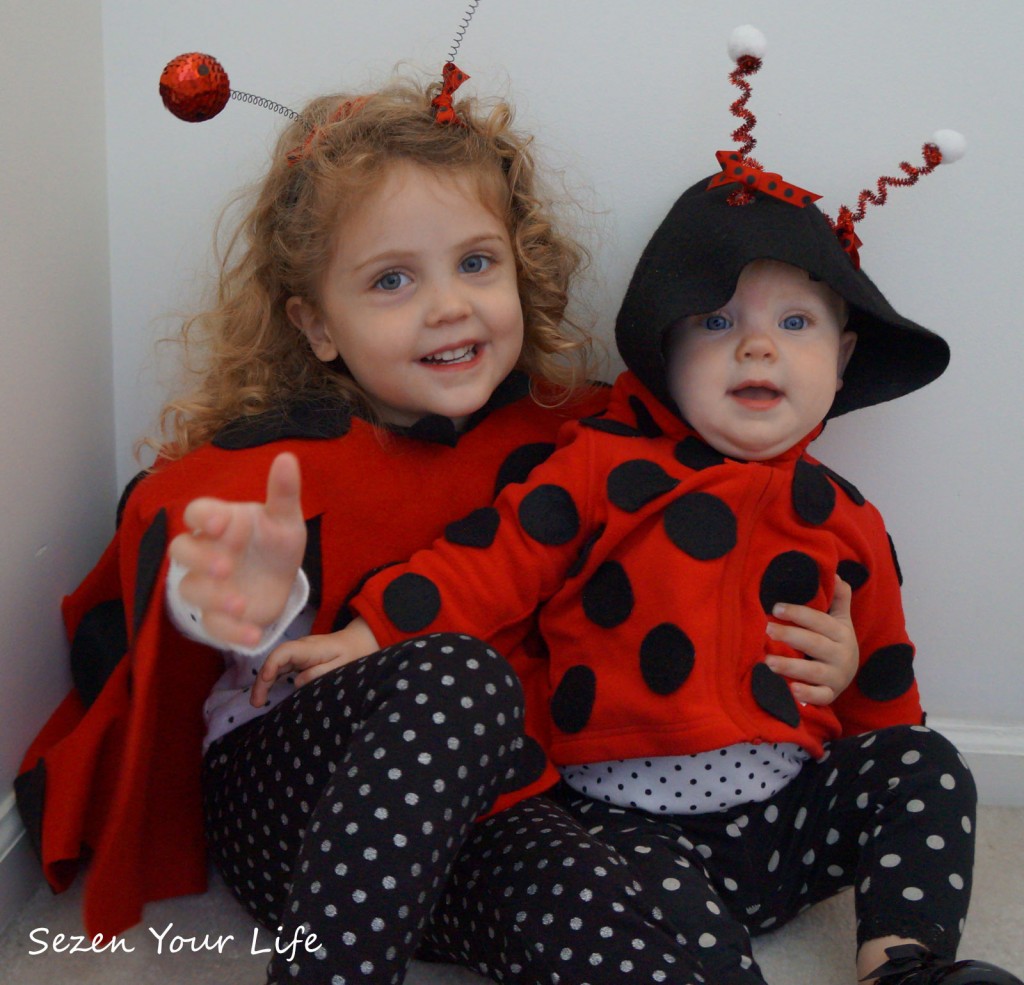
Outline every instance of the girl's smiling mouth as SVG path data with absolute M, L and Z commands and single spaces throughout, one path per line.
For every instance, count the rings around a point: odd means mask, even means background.
M 419 361 L 424 364 L 432 366 L 440 366 L 459 365 L 471 362 L 475 359 L 478 353 L 477 343 L 470 343 L 451 348 L 440 350 L 423 357 Z

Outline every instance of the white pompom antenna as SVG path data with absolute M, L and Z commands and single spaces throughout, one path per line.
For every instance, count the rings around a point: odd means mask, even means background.
M 762 60 L 766 50 L 766 40 L 764 34 L 758 29 L 750 25 L 744 25 L 734 29 L 729 39 L 728 52 L 732 61 L 738 62 L 741 57 L 747 56 Z
M 961 159 L 966 154 L 966 139 L 960 132 L 948 129 L 937 130 L 933 135 L 930 142 L 937 147 L 941 155 L 943 164 L 951 164 Z

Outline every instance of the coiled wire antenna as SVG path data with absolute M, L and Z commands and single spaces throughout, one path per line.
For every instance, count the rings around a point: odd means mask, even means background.
M 479 4 L 480 0 L 472 0 L 465 11 L 459 25 L 448 56 L 448 62 L 454 62 L 460 46 L 475 12 Z
M 268 109 L 294 120 L 301 120 L 300 114 L 290 108 L 269 99 L 246 92 L 232 89 L 229 98 L 255 105 L 261 108 Z M 306 127 L 310 130 L 310 124 L 306 123 Z

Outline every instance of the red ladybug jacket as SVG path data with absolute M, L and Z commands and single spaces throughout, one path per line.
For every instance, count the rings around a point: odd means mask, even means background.
M 607 415 L 567 425 L 560 450 L 532 473 L 528 483 L 507 489 L 493 509 L 479 510 L 406 565 L 378 574 L 352 603 L 383 644 L 418 632 L 451 629 L 476 634 L 500 648 L 525 614 L 544 601 L 539 625 L 550 655 L 547 663 L 550 755 L 563 764 L 700 752 L 741 742 L 795 742 L 818 757 L 824 742 L 840 734 L 923 720 L 912 665 L 914 651 L 904 626 L 895 556 L 880 515 L 855 489 L 805 453 L 813 435 L 781 457 L 765 462 L 735 462 L 717 453 L 627 371 L 616 383 Z M 766 652 L 785 652 L 765 634 L 769 612 L 779 600 L 829 609 L 836 571 L 854 587 L 852 613 L 860 648 L 860 668 L 854 683 L 830 707 L 798 706 L 786 682 L 764 663 Z
M 597 413 L 607 401 L 608 388 L 597 389 L 583 401 L 552 411 L 532 401 L 525 376 L 514 373 L 458 436 L 447 419 L 428 417 L 400 433 L 382 433 L 338 407 L 305 405 L 240 421 L 222 431 L 212 443 L 142 479 L 127 499 L 117 533 L 95 569 L 64 605 L 76 685 L 28 749 L 16 785 L 19 807 L 52 889 L 65 890 L 83 861 L 90 860 L 83 915 L 88 933 L 115 934 L 138 922 L 147 901 L 205 890 L 207 874 L 200 787 L 203 702 L 222 669 L 220 654 L 179 636 L 164 610 L 165 546 L 182 528 L 183 507 L 199 494 L 245 501 L 263 499 L 268 466 L 280 451 L 291 450 L 300 458 L 309 541 L 304 565 L 319 612 L 313 632 L 329 632 L 349 619 L 345 602 L 368 572 L 402 559 L 439 536 L 452 519 L 490 502 L 502 485 L 523 480 L 532 466 L 552 452 L 557 431 L 572 415 Z M 529 743 L 519 776 L 533 782 L 500 798 L 495 810 L 548 786 L 558 777 L 535 742 Z M 535 644 L 528 619 L 506 655 L 522 674 L 526 691 L 538 662 L 526 655 Z

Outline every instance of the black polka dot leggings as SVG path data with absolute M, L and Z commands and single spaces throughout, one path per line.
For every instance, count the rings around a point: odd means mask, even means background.
M 855 889 L 858 945 L 878 937 L 896 935 L 919 940 L 942 957 L 953 958 L 962 931 L 971 892 L 976 794 L 972 776 L 956 749 L 941 735 L 922 726 L 900 726 L 831 742 L 822 761 L 807 761 L 797 777 L 772 799 L 712 814 L 671 816 L 613 807 L 561 786 L 553 796 L 598 838 L 618 850 L 674 928 L 684 936 L 709 981 L 741 985 L 763 985 L 764 980 L 751 954 L 750 937 L 778 927 L 806 908 L 851 886 Z
M 247 910 L 285 943 L 315 933 L 318 944 L 275 955 L 268 968 L 269 982 L 335 985 L 401 983 L 413 955 L 464 964 L 502 983 L 620 985 L 625 972 L 631 982 L 694 983 L 688 951 L 652 900 L 646 897 L 623 858 L 586 833 L 586 828 L 546 798 L 535 798 L 478 823 L 505 785 L 513 787 L 517 754 L 521 746 L 522 691 L 505 661 L 477 640 L 448 635 L 410 641 L 343 667 L 297 690 L 287 701 L 214 742 L 203 761 L 206 828 L 212 856 L 226 882 Z

